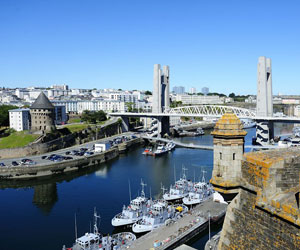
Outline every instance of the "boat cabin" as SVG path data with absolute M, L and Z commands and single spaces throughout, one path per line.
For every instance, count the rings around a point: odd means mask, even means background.
M 100 239 L 99 235 L 92 233 L 86 233 L 85 235 L 77 239 L 76 240 L 76 244 L 79 245 L 82 249 L 86 249 L 90 246 L 94 244 L 98 244 Z

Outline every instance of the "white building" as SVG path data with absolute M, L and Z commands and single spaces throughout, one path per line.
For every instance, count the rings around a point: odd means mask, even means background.
M 28 109 L 12 109 L 14 110 L 9 110 L 9 116 L 10 128 L 12 128 L 16 130 L 17 131 L 29 130 L 30 128 L 30 110 Z
M 126 107 L 125 102 L 121 101 L 113 100 L 95 100 L 75 101 L 68 100 L 64 101 L 52 101 L 53 105 L 58 106 L 64 105 L 66 108 L 66 112 L 69 113 L 76 113 L 80 114 L 85 110 L 94 111 L 98 111 L 102 110 L 105 112 L 125 112 Z
M 192 95 L 176 95 L 176 101 L 181 101 L 183 105 L 184 104 L 189 104 L 193 105 L 202 104 L 220 104 L 224 103 L 224 97 L 223 99 L 218 96 L 210 96 Z
M 195 87 L 191 87 L 190 90 L 190 94 L 196 94 L 197 92 L 195 91 L 197 91 Z

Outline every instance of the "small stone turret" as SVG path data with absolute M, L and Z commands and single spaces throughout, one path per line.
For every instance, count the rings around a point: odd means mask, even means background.
M 237 116 L 231 112 L 228 112 L 222 116 L 216 124 L 214 130 L 211 134 L 213 135 L 214 153 L 214 164 L 211 182 L 215 189 L 220 192 L 224 194 L 232 194 L 237 193 L 240 185 L 241 171 L 241 163 L 243 158 L 244 148 L 244 138 L 247 133 L 243 128 L 243 124 Z

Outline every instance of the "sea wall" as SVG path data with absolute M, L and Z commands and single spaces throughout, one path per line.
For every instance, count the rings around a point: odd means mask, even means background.
M 98 153 L 91 156 L 84 156 L 71 160 L 64 161 L 60 162 L 56 162 L 48 161 L 44 164 L 28 166 L 8 167 L 0 168 L 0 179 L 27 179 L 40 177 L 60 174 L 61 173 L 78 170 L 83 168 L 95 166 L 108 161 L 114 159 L 118 157 L 120 153 L 118 146 L 115 146 L 110 149 L 104 152 Z M 136 145 L 140 145 L 143 141 L 142 139 L 136 138 L 122 144 L 122 152 L 127 150 L 127 149 Z
M 239 194 L 232 201 L 228 207 L 218 247 L 219 250 L 230 249 L 300 249 L 300 211 L 299 209 L 300 153 L 299 149 L 290 149 L 288 150 L 279 150 L 265 151 L 245 154 L 242 164 L 242 175 Z
M 72 146 L 77 145 L 88 142 L 93 140 L 107 137 L 121 133 L 120 124 L 117 122 L 112 124 L 98 128 L 96 133 L 96 130 L 92 128 L 88 128 L 81 131 L 77 132 L 46 142 L 33 143 L 27 146 L 18 148 L 14 148 L 0 149 L 0 159 L 9 158 L 15 158 L 41 154 L 53 151 Z

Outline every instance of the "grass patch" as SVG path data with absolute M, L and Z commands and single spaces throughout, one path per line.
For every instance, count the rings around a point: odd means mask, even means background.
M 81 118 L 72 118 L 68 120 L 68 123 L 80 123 L 81 122 Z
M 19 132 L 15 132 L 6 137 L 0 139 L 0 149 L 9 148 L 23 147 L 36 140 L 39 136 L 40 135 L 32 134 L 27 134 L 27 132 L 25 131 L 21 131 Z
M 82 131 L 82 130 L 87 128 L 89 125 L 87 124 L 73 124 L 69 125 L 65 125 L 64 128 L 70 129 L 68 130 L 72 133 Z

